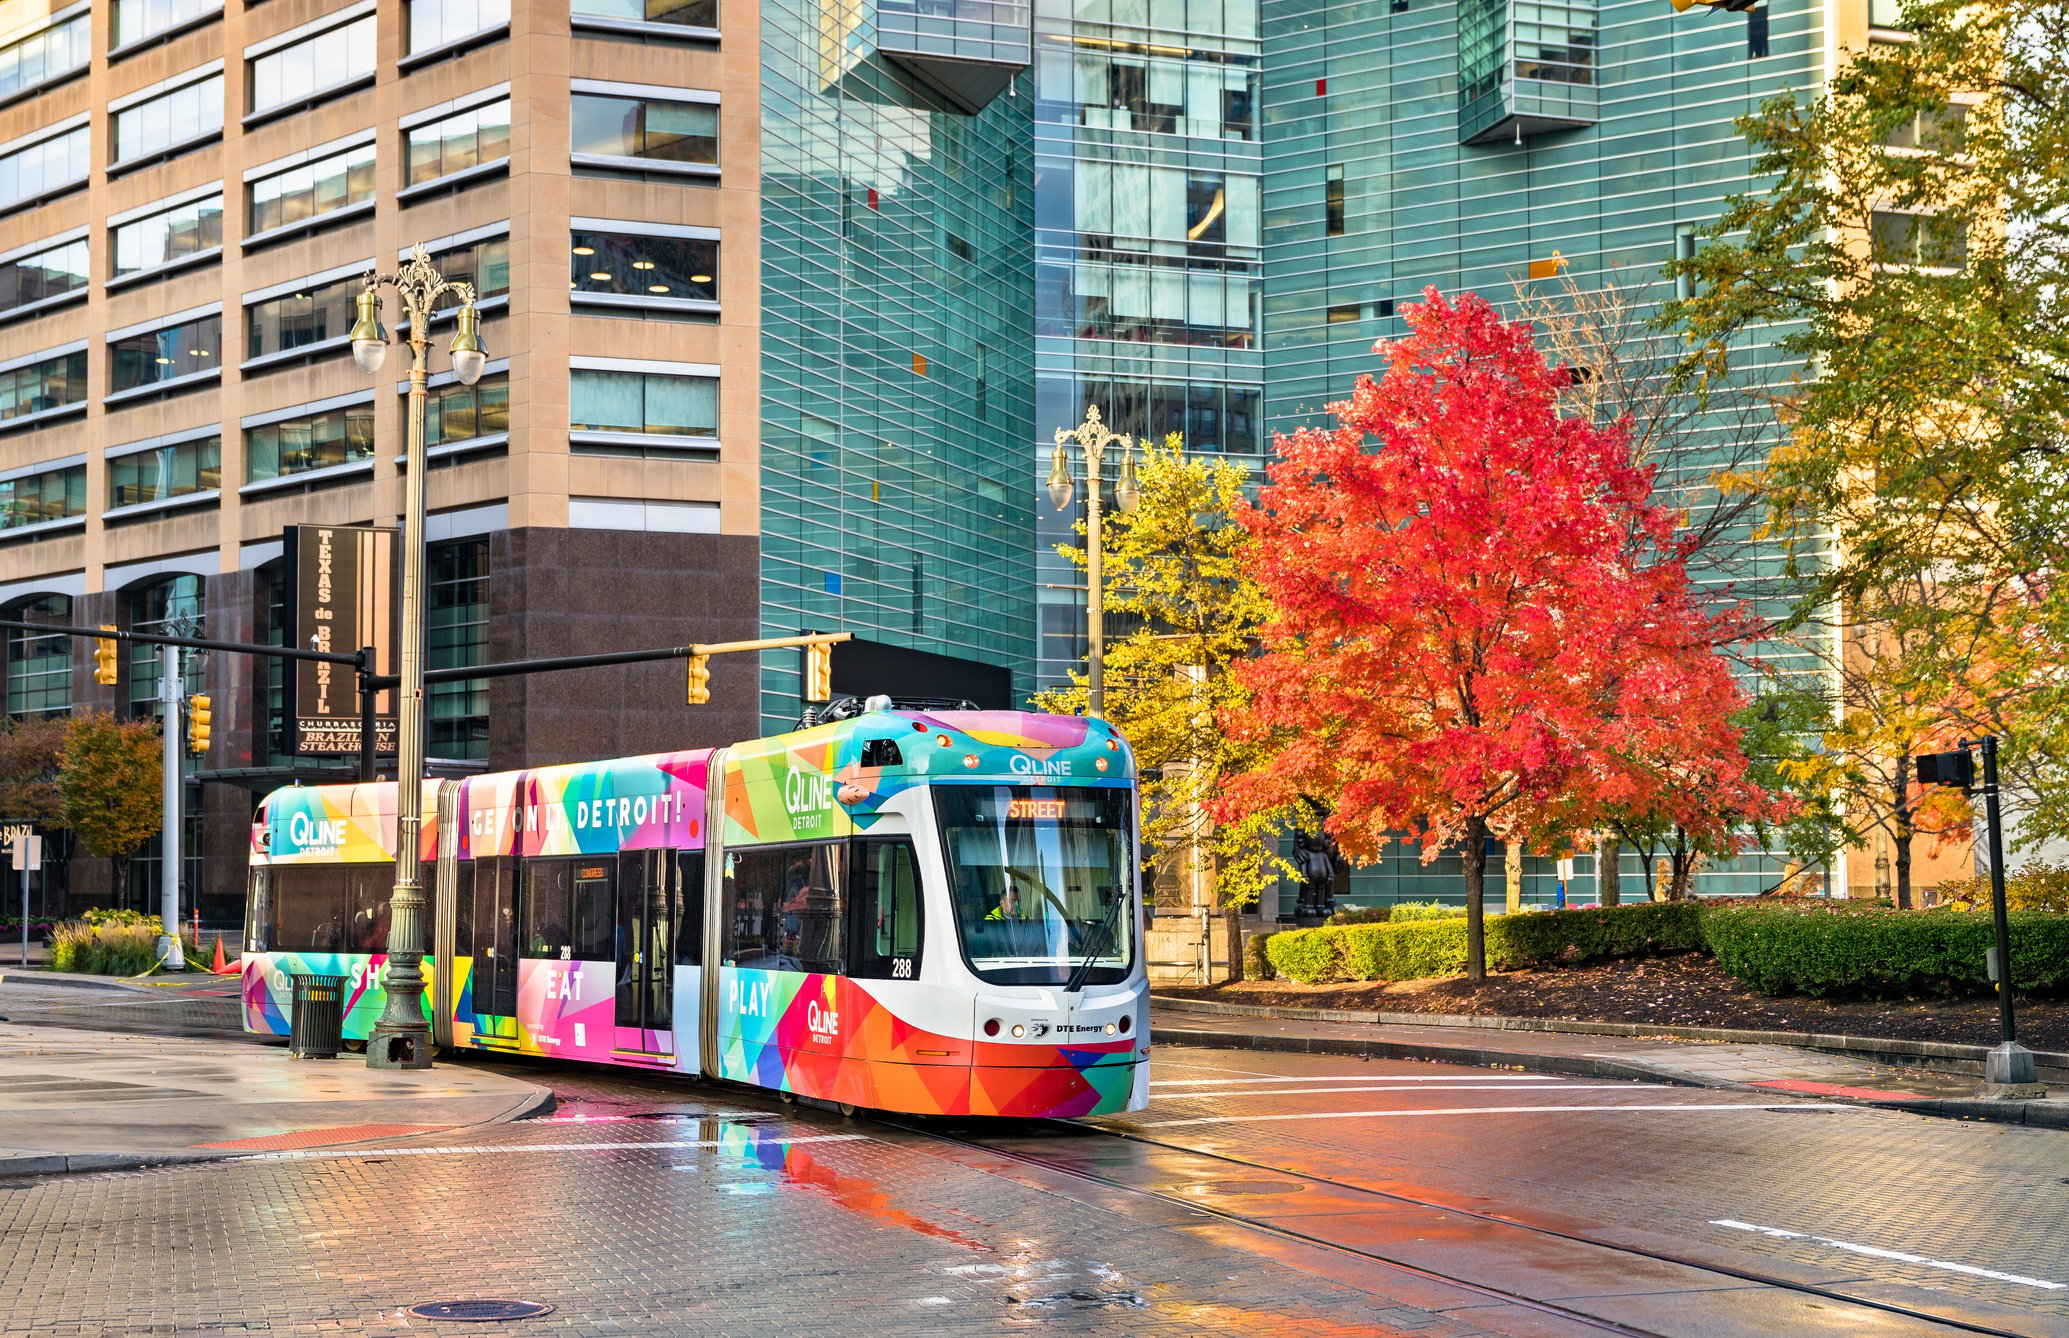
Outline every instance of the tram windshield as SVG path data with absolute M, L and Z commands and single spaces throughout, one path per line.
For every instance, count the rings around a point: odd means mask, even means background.
M 963 950 L 972 969 L 983 981 L 1005 985 L 1065 985 L 1089 958 L 1083 983 L 1117 983 L 1126 979 L 1134 961 L 1135 916 L 1132 904 L 1131 792 L 1124 788 L 1058 789 L 949 784 L 934 788 Z

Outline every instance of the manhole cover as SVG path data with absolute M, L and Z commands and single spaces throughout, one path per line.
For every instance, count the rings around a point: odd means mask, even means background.
M 519 1300 L 495 1299 L 474 1299 L 423 1303 L 407 1307 L 404 1312 L 408 1316 L 424 1319 L 463 1322 L 488 1322 L 524 1319 L 544 1315 L 552 1311 L 553 1307 L 543 1303 Z

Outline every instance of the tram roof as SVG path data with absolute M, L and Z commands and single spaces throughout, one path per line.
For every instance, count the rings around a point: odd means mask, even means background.
M 781 839 L 773 828 L 789 828 L 794 836 L 831 835 L 863 827 L 888 796 L 933 781 L 1052 785 L 1126 785 L 1136 776 L 1132 751 L 1111 724 L 1094 718 L 1011 711 L 923 711 L 880 710 L 731 746 L 722 759 L 728 787 L 725 811 L 729 841 Z M 535 844 L 586 851 L 580 832 L 609 816 L 612 847 L 702 844 L 703 798 L 714 749 L 696 749 L 465 777 L 461 839 L 497 846 L 506 840 Z M 255 857 L 350 862 L 393 858 L 394 781 L 283 788 L 268 795 L 254 830 Z M 423 856 L 436 855 L 436 781 L 427 781 L 423 794 Z M 815 823 L 796 810 L 801 777 L 810 783 L 826 819 Z M 756 797 L 773 789 L 786 795 L 779 811 Z

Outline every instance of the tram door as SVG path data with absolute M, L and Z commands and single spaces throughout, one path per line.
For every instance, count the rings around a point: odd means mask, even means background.
M 616 1049 L 622 1053 L 674 1059 L 672 979 L 677 904 L 680 895 L 675 883 L 675 862 L 667 851 L 649 850 L 621 853 L 617 903 L 615 996 Z
M 518 955 L 514 862 L 504 857 L 474 861 L 473 898 L 473 943 L 472 994 L 477 1038 L 514 1044 L 519 1040 L 516 1013 L 518 989 Z

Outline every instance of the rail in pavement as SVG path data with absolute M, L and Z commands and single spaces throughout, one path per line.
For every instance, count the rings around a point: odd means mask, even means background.
M 1152 1042 L 1426 1060 L 1575 1076 L 1593 1076 L 1772 1094 L 1778 1092 L 1948 1117 L 2069 1128 L 2069 1099 L 2002 1101 L 1974 1098 L 1981 1060 L 1974 1076 L 1943 1071 L 1964 1057 L 1877 1049 L 1887 1058 L 1869 1059 L 1846 1049 L 1755 1039 L 1772 1033 L 1725 1033 L 1747 1039 L 1691 1038 L 1629 1024 L 1567 1028 L 1488 1026 L 1496 1019 L 1394 1021 L 1387 1015 L 1272 1008 L 1157 997 L 1152 1008 Z M 2043 1056 L 2043 1076 L 2069 1077 L 2069 1056 Z M 1870 1038 L 1819 1038 L 1872 1045 Z M 1982 1048 L 1934 1046 L 1942 1052 Z

